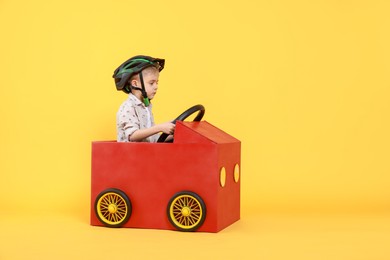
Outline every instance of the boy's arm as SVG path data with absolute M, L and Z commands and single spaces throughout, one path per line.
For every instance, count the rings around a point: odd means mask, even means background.
M 174 130 L 175 126 L 173 123 L 169 122 L 165 123 L 163 123 L 161 124 L 155 125 L 149 128 L 141 129 L 137 130 L 129 136 L 129 141 L 133 142 L 140 141 L 150 136 L 158 133 L 161 132 L 168 134 L 172 134 Z

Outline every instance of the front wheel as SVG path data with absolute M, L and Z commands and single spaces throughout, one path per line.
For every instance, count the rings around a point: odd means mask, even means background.
M 183 191 L 175 194 L 170 200 L 168 204 L 167 211 L 168 218 L 171 224 L 176 228 L 181 231 L 194 231 L 198 229 L 203 223 L 205 219 L 206 215 L 206 207 L 204 202 L 200 196 L 193 192 L 187 191 Z

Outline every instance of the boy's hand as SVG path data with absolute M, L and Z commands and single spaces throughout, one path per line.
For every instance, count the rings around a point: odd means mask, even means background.
M 175 126 L 176 125 L 171 122 L 168 122 L 160 124 L 160 131 L 166 134 L 170 135 L 174 133 Z

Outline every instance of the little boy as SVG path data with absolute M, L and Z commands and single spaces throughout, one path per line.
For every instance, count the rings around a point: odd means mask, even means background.
M 159 73 L 164 67 L 165 60 L 146 56 L 138 55 L 127 60 L 116 69 L 113 76 L 115 80 L 117 90 L 121 90 L 128 94 L 128 99 L 122 103 L 117 113 L 117 142 L 156 142 L 161 132 L 169 135 L 173 134 L 175 126 L 173 123 L 169 122 L 155 125 L 152 110 L 152 105 L 150 101 L 154 97 L 157 92 L 158 87 Z

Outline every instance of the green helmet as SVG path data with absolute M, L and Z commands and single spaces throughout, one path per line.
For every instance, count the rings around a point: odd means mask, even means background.
M 138 55 L 131 58 L 126 61 L 119 66 L 114 72 L 113 77 L 115 81 L 117 91 L 121 90 L 128 94 L 130 92 L 129 79 L 134 75 L 140 72 L 144 69 L 151 66 L 157 67 L 160 72 L 164 67 L 165 59 L 154 58 L 149 56 Z

